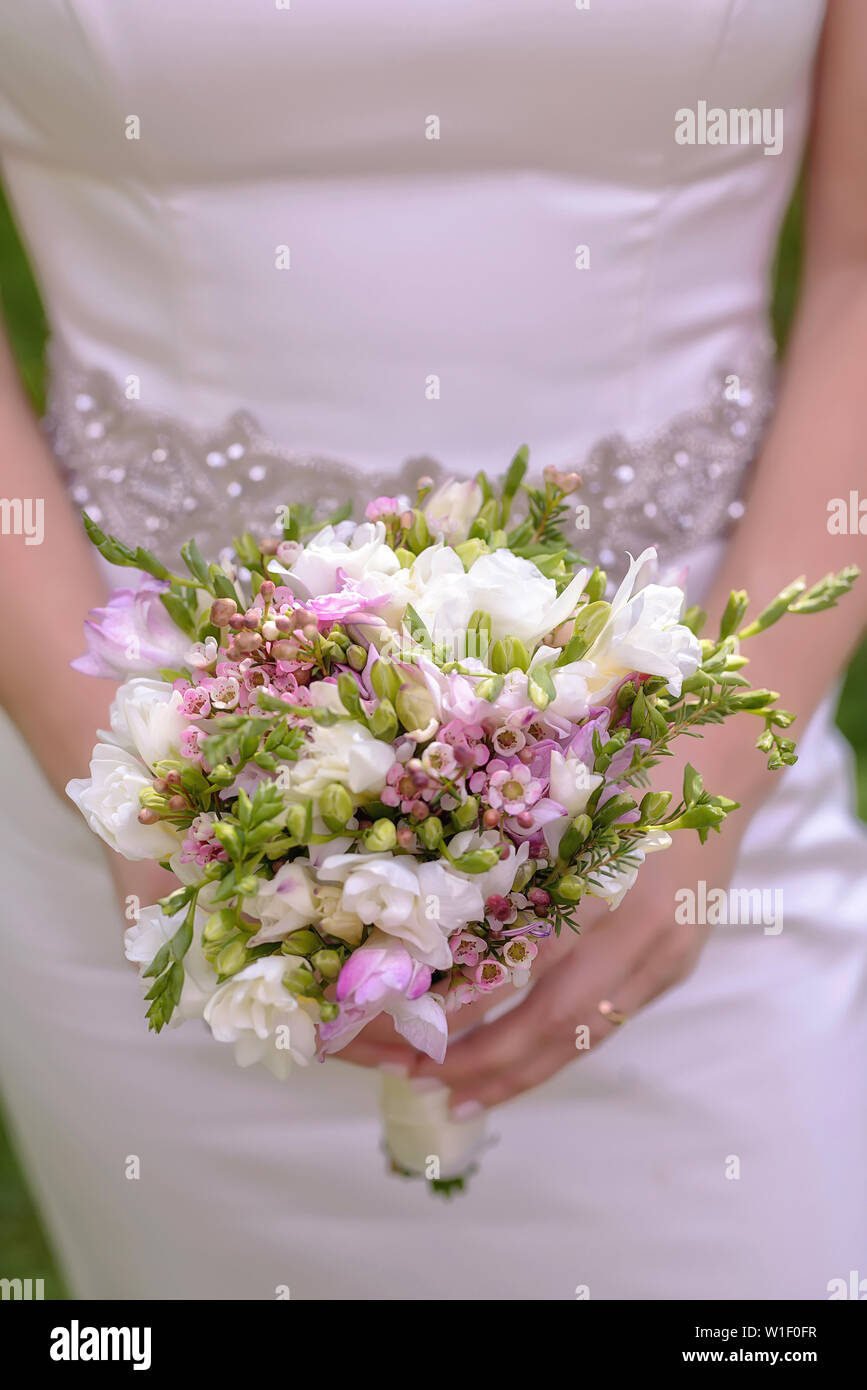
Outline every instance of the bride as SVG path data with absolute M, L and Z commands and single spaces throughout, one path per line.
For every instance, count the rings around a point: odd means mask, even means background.
M 7 617 L 0 957 L 0 1069 L 13 1131 L 74 1295 L 84 1298 L 821 1298 L 864 1264 L 866 1139 L 861 1074 L 867 1038 L 867 836 L 851 814 L 849 755 L 832 725 L 831 688 L 855 644 L 861 593 L 823 618 L 821 648 L 792 621 L 768 634 L 750 673 L 800 713 L 800 762 L 772 779 L 738 721 L 707 736 L 700 760 L 707 784 L 742 803 L 723 836 L 656 855 L 615 919 L 587 914 L 584 935 L 553 947 L 546 972 L 515 1008 L 456 1039 L 441 1071 L 463 1116 L 488 1108 L 500 1137 L 467 1195 L 448 1204 L 386 1175 L 377 1142 L 378 1069 L 410 1066 L 422 1085 L 430 1072 L 388 1028 L 371 1028 L 339 1059 L 281 1083 L 246 1071 L 192 1026 L 152 1039 L 145 1030 L 137 976 L 121 956 L 124 913 L 164 891 L 152 869 L 107 865 L 61 789 L 86 766 L 112 690 L 69 669 L 82 650 L 81 620 L 106 594 L 76 512 L 169 556 L 194 531 L 205 547 L 243 524 L 268 530 L 280 502 L 303 499 L 322 506 L 400 489 L 421 473 L 499 472 L 524 439 L 534 466 L 579 467 L 591 528 L 579 540 L 615 574 L 626 552 L 652 542 L 714 617 L 735 581 L 763 602 L 792 577 L 864 562 L 863 536 L 831 534 L 828 507 L 862 485 L 867 337 L 867 176 L 863 156 L 867 12 L 859 0 L 658 0 L 484 0 L 246 5 L 240 0 L 189 0 L 177 6 L 3 0 L 0 136 L 4 176 L 41 285 L 53 335 L 47 432 L 33 422 L 7 359 L 0 394 L 4 499 L 43 505 L 44 544 L 4 534 L 0 554 Z M 797 323 L 780 388 L 772 388 L 768 339 L 769 265 L 808 134 L 810 143 L 806 273 Z M 775 926 L 682 924 L 675 904 L 732 883 L 783 904 Z M 591 1020 L 591 1050 L 575 1050 L 576 1027 Z

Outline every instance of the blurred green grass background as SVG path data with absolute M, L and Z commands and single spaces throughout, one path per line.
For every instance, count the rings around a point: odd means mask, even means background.
M 25 1180 L 11 1146 L 7 1132 L 0 1120 L 0 1277 L 44 1278 L 46 1298 L 66 1298 L 62 1276 L 51 1253 Z M 44 352 L 47 324 L 27 260 L 7 206 L 0 191 L 0 283 L 4 317 L 22 377 L 38 410 L 44 400 Z M 785 344 L 797 299 L 802 247 L 802 202 L 800 189 L 793 199 L 783 226 L 774 271 L 773 323 L 779 347 Z M 867 643 L 863 645 L 851 664 L 843 690 L 837 720 L 856 752 L 858 767 L 859 813 L 867 820 L 867 722 L 863 717 L 867 702 Z

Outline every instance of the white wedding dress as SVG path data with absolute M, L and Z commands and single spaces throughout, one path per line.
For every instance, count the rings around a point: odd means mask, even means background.
M 579 465 L 593 524 L 588 543 L 611 556 L 655 540 L 667 562 L 688 561 L 696 594 L 717 562 L 771 404 L 767 318 L 770 260 L 801 155 L 822 0 L 596 0 L 580 10 L 571 0 L 292 0 L 193 0 L 157 6 L 147 0 L 0 0 L 0 147 L 5 178 L 43 290 L 54 338 L 49 430 L 75 499 L 123 534 L 168 552 L 194 531 L 209 546 L 246 516 L 265 526 L 282 500 L 369 497 L 421 472 L 501 471 L 524 440 L 535 464 Z M 736 883 L 784 890 L 785 928 L 718 927 L 693 977 L 640 1014 L 607 1045 L 492 1117 L 499 1136 L 467 1195 L 447 1203 L 387 1175 L 378 1145 L 377 1076 L 335 1060 L 283 1083 L 242 1069 L 197 1025 L 149 1036 L 136 975 L 121 955 L 122 922 L 95 841 L 75 811 L 53 800 L 12 731 L 4 732 L 0 981 L 3 1090 L 23 1159 L 74 1292 L 86 1298 L 271 1298 L 470 1299 L 674 1298 L 827 1297 L 828 1281 L 865 1267 L 863 1060 L 867 1043 L 867 838 L 850 811 L 850 758 L 825 709 L 801 735 L 801 762 L 782 777 L 746 835 Z M 675 110 L 697 104 L 783 110 L 784 148 L 676 143 Z

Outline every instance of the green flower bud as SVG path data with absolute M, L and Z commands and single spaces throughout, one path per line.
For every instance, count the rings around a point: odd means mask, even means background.
M 421 821 L 416 828 L 416 832 L 423 845 L 430 850 L 435 850 L 441 842 L 443 834 L 443 827 L 442 822 L 438 816 L 432 815 Z
M 641 824 L 652 824 L 658 822 L 665 812 L 672 799 L 671 792 L 647 792 L 639 804 L 640 818 Z
M 495 701 L 503 689 L 505 683 L 502 675 L 497 674 L 484 678 L 475 685 L 475 693 L 478 699 L 490 702 Z
M 617 695 L 617 704 L 620 709 L 624 710 L 630 707 L 636 696 L 637 692 L 637 687 L 634 681 L 627 681 L 621 687 Z
M 225 908 L 214 912 L 208 917 L 202 932 L 203 941 L 210 943 L 217 943 L 225 940 L 235 932 L 235 913 L 230 909 Z
M 346 659 L 348 664 L 355 670 L 360 671 L 364 669 L 367 661 L 367 653 L 366 649 L 358 644 L 351 644 L 346 649 Z
M 525 646 L 518 638 L 508 636 L 503 639 L 498 639 L 491 647 L 489 653 L 489 663 L 492 670 L 499 674 L 506 674 L 515 668 L 525 672 L 529 665 L 530 657 Z
M 566 874 L 557 883 L 555 891 L 557 896 L 570 903 L 576 902 L 583 896 L 587 886 L 585 878 L 572 874 Z
M 393 663 L 384 659 L 378 659 L 372 666 L 370 675 L 371 683 L 376 694 L 381 700 L 393 701 L 401 685 L 401 677 Z
M 230 856 L 235 859 L 240 855 L 242 848 L 242 837 L 239 829 L 229 821 L 216 821 L 213 827 L 213 834 Z
M 319 808 L 321 816 L 329 830 L 336 833 L 345 829 L 347 823 L 354 813 L 354 806 L 351 796 L 345 787 L 339 783 L 332 783 L 325 788 L 320 797 Z
M 393 822 L 386 817 L 378 818 L 364 833 L 362 839 L 365 849 L 371 852 L 381 852 L 390 850 L 395 845 L 397 836 L 396 828 Z
M 576 852 L 592 832 L 593 824 L 591 817 L 585 813 L 575 817 L 562 837 L 558 851 L 558 858 L 565 863 L 572 859 Z
M 414 508 L 413 523 L 406 535 L 406 542 L 409 548 L 417 554 L 428 547 L 431 543 L 431 536 L 423 511 Z
M 340 1010 L 339 1005 L 335 1002 L 322 999 L 319 1002 L 319 1007 L 320 1019 L 324 1022 L 329 1022 L 334 1020 L 338 1017 Z
M 231 975 L 236 973 L 248 963 L 248 957 L 246 947 L 240 939 L 236 939 L 224 947 L 217 956 L 215 963 L 217 971 L 220 975 Z
M 386 741 L 392 741 L 396 736 L 399 728 L 397 715 L 394 704 L 388 699 L 381 699 L 380 703 L 373 712 L 368 721 L 368 727 L 375 736 Z
M 300 929 L 286 937 L 281 944 L 281 950 L 284 955 L 297 956 L 306 956 L 319 949 L 322 943 L 318 935 L 310 929 Z
M 436 726 L 436 710 L 432 696 L 425 686 L 414 681 L 403 684 L 394 699 L 394 710 L 403 727 L 411 734 L 429 736 L 428 729 L 432 732 L 431 725 Z
M 300 958 L 296 967 L 286 972 L 283 977 L 283 982 L 286 988 L 292 993 L 306 995 L 313 995 L 321 993 L 321 989 L 314 977 L 312 969 L 308 965 L 306 961 L 302 963 Z
M 596 813 L 596 821 L 602 825 L 609 825 L 627 812 L 635 809 L 635 802 L 633 798 L 623 793 L 618 793 L 607 801 Z
M 607 574 L 597 566 L 591 574 L 585 587 L 585 593 L 590 604 L 594 603 L 602 599 L 605 593 L 607 586 Z
M 360 692 L 356 681 L 346 673 L 342 672 L 337 677 L 337 687 L 341 702 L 345 710 L 355 718 L 361 717 L 362 713 L 360 699 Z
M 454 867 L 462 872 L 473 873 L 484 873 L 500 861 L 500 850 L 495 848 L 471 850 L 461 856 L 454 862 Z
M 328 948 L 324 948 L 316 952 L 312 957 L 312 963 L 322 976 L 329 981 L 335 980 L 339 974 L 342 967 L 342 958 L 339 951 Z
M 304 841 L 308 833 L 309 809 L 307 805 L 295 803 L 288 808 L 286 818 L 286 827 L 289 833 L 295 840 Z
M 468 571 L 479 557 L 488 552 L 489 548 L 483 539 L 475 537 L 459 544 L 453 548 L 463 564 L 465 571 Z
M 479 801 L 477 797 L 470 796 L 452 812 L 452 818 L 460 828 L 465 829 L 475 824 L 479 811 Z

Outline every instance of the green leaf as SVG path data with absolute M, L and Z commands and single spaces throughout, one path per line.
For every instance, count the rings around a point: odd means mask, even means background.
M 683 782 L 683 802 L 688 806 L 695 804 L 703 793 L 703 778 L 691 764 L 687 763 L 684 773 Z
M 208 566 L 194 538 L 192 538 L 181 547 L 181 556 L 193 577 L 199 581 L 209 589 L 211 588 L 211 581 Z
M 194 640 L 196 633 L 196 627 L 193 615 L 176 592 L 170 591 L 160 595 L 161 601 L 177 627 L 190 638 Z

